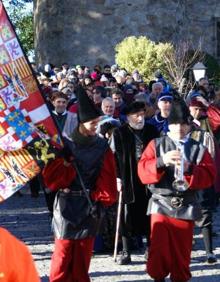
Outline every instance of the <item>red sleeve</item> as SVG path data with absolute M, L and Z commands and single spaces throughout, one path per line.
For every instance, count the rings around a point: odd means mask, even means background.
M 95 190 L 91 193 L 91 196 L 93 200 L 102 202 L 105 206 L 109 206 L 116 202 L 117 198 L 116 174 L 116 168 L 114 156 L 110 148 L 109 148 L 107 152 L 105 154 L 102 168 L 100 174 L 98 178 L 95 186 Z
M 78 104 L 76 103 L 72 105 L 71 105 L 68 110 L 68 111 L 73 113 L 77 113 L 78 109 Z
M 43 169 L 42 174 L 43 179 L 45 186 L 51 190 L 52 191 L 56 191 L 60 189 L 68 188 L 69 186 L 76 176 L 76 171 L 72 164 L 68 163 L 66 163 L 64 159 L 60 157 L 51 162 Z
M 207 112 L 209 123 L 211 127 L 211 128 L 213 131 L 214 132 L 219 129 L 220 125 L 220 108 L 219 110 L 216 106 L 210 105 L 208 108 Z
M 142 155 L 140 160 L 138 164 L 138 174 L 143 184 L 153 184 L 158 182 L 161 178 L 164 173 L 162 169 L 161 168 L 157 168 L 157 158 L 155 148 L 155 142 L 153 139 L 147 146 Z
M 198 165 L 193 165 L 193 167 L 192 174 L 190 175 L 185 176 L 185 178 L 189 184 L 189 188 L 192 189 L 204 189 L 209 187 L 213 185 L 215 180 L 216 172 L 216 168 L 213 160 L 211 156 L 208 152 L 208 150 L 206 150 L 203 157 L 201 161 Z

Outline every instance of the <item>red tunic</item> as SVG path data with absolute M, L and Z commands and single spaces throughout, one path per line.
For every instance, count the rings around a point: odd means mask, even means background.
M 72 240 L 68 239 L 55 239 L 55 249 L 52 258 L 50 277 L 51 282 L 63 281 L 68 282 L 73 282 L 77 281 L 86 282 L 90 281 L 88 273 L 93 248 L 94 238 L 87 238 L 83 239 Z M 94 188 L 91 194 L 91 198 L 95 201 L 99 201 L 105 206 L 109 206 L 116 202 L 117 198 L 116 173 L 115 161 L 114 156 L 110 148 L 105 153 L 102 167 L 100 171 Z M 58 158 L 51 163 L 43 170 L 42 174 L 47 187 L 55 191 L 61 188 L 68 188 L 76 176 L 76 172 L 73 164 L 65 162 L 63 158 Z
M 208 108 L 207 112 L 208 118 L 211 128 L 214 134 L 220 127 L 220 109 L 215 106 L 211 105 Z
M 185 175 L 185 178 L 189 184 L 189 189 L 204 189 L 211 186 L 214 181 L 216 173 L 216 169 L 212 159 L 210 155 L 206 149 L 203 157 L 201 161 L 198 165 L 193 165 L 192 170 L 192 175 Z M 143 153 L 141 158 L 138 164 L 138 174 L 143 184 L 153 184 L 159 182 L 159 181 L 164 173 L 163 169 L 158 169 L 156 164 L 157 160 L 155 148 L 155 142 L 153 139 L 148 145 Z
M 93 191 L 91 194 L 91 198 L 95 201 L 100 201 L 105 206 L 109 206 L 116 202 L 117 198 L 116 174 L 116 170 L 114 156 L 111 150 L 112 149 L 108 149 L 104 156 L 103 165 L 100 172 Z M 42 172 L 43 179 L 46 186 L 53 191 L 57 191 L 59 189 L 63 189 L 69 187 L 72 182 L 76 176 L 76 172 L 74 166 L 65 162 L 63 158 L 58 158 L 50 163 Z M 62 172 L 62 178 L 59 172 L 60 171 Z
M 168 215 L 157 213 L 151 213 L 151 241 L 147 266 L 147 273 L 153 278 L 160 281 L 170 274 L 171 281 L 187 281 L 190 279 L 191 275 L 189 267 L 190 261 L 190 256 L 192 247 L 193 227 L 193 221 L 172 217 Z M 185 178 L 189 184 L 189 189 L 204 189 L 212 185 L 214 181 L 216 170 L 212 159 L 207 150 L 206 150 L 200 163 L 192 166 L 192 175 L 185 175 Z M 144 184 L 154 184 L 160 181 L 161 178 L 164 174 L 164 168 L 157 168 L 157 158 L 155 146 L 155 140 L 152 140 L 148 145 L 143 153 L 138 165 L 138 173 L 141 180 Z

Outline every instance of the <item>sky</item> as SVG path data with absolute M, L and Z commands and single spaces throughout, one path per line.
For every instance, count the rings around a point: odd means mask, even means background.
M 11 1 L 13 0 L 2 0 L 2 1 L 4 5 L 7 10 L 11 8 L 9 7 L 13 4 L 9 4 L 12 2 L 16 3 L 18 1 L 16 0 Z M 24 8 L 25 11 L 29 12 L 33 10 L 33 2 L 31 3 L 25 3 Z

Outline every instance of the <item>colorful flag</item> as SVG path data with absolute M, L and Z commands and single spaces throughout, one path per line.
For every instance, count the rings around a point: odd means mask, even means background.
M 62 146 L 58 131 L 48 109 L 44 99 L 39 89 L 35 78 L 23 52 L 13 27 L 8 17 L 2 2 L 0 0 L 0 201 L 2 201 L 10 196 L 40 172 L 41 168 L 51 160 L 55 158 L 55 153 L 56 149 Z

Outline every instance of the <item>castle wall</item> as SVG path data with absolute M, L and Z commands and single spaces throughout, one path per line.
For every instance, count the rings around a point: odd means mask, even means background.
M 216 0 L 110 0 L 67 0 L 63 1 L 57 0 L 35 0 L 34 6 L 35 14 L 35 39 L 36 55 L 38 63 L 45 63 L 50 62 L 56 64 L 60 64 L 65 61 L 71 64 L 78 64 L 93 65 L 96 63 L 114 63 L 114 46 L 126 37 L 131 35 L 138 36 L 143 35 L 157 42 L 177 42 L 180 40 L 188 40 L 192 41 L 196 49 L 201 38 L 203 49 L 212 55 L 216 56 L 216 32 L 215 24 L 216 18 L 220 17 L 220 2 Z

